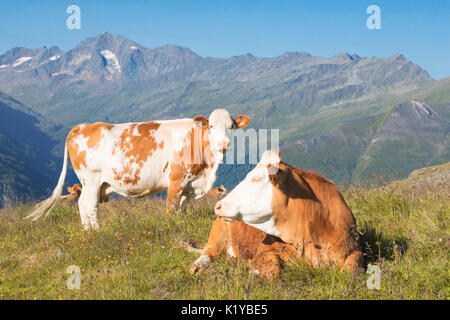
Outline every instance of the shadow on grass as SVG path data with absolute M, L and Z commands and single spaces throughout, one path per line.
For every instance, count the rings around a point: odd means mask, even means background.
M 387 237 L 372 227 L 365 226 L 359 230 L 359 241 L 364 257 L 364 268 L 369 264 L 377 262 L 382 262 L 386 260 L 393 260 L 395 261 L 405 254 L 408 249 L 408 241 L 406 238 L 393 236 L 391 237 Z

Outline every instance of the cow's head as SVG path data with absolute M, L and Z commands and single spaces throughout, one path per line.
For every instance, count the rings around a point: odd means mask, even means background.
M 281 159 L 278 151 L 266 151 L 263 155 L 260 161 L 253 170 L 248 173 L 245 179 L 238 184 L 225 198 L 217 202 L 215 208 L 215 214 L 226 221 L 239 220 L 262 230 L 273 235 L 278 236 L 273 217 L 272 203 L 273 189 L 278 182 L 278 169 Z
M 210 146 L 211 150 L 214 154 L 219 153 L 224 153 L 230 150 L 231 146 L 231 142 L 227 134 L 231 129 L 245 128 L 250 121 L 249 117 L 245 115 L 240 115 L 233 119 L 228 111 L 224 109 L 215 109 L 210 115 L 208 120 L 202 116 L 197 116 L 193 119 L 208 131 Z

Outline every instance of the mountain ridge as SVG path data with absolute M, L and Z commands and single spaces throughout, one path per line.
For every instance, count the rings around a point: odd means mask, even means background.
M 388 117 L 403 104 L 413 100 L 420 104 L 427 104 L 420 107 L 411 105 L 412 112 L 427 110 L 440 113 L 444 121 L 439 120 L 439 138 L 448 139 L 447 121 L 450 115 L 447 110 L 450 99 L 450 81 L 435 80 L 424 70 L 400 53 L 387 58 L 362 57 L 354 53 L 341 52 L 329 58 L 314 56 L 307 52 L 290 51 L 275 57 L 257 57 L 250 53 L 224 58 L 202 57 L 188 48 L 172 45 L 153 48 L 147 48 L 125 37 L 104 33 L 86 39 L 70 50 L 64 52 L 57 47 L 35 49 L 13 48 L 0 56 L 0 89 L 59 126 L 54 136 L 59 137 L 59 143 L 52 151 L 55 155 L 62 154 L 62 139 L 73 125 L 83 122 L 103 121 L 113 123 L 170 119 L 201 114 L 207 116 L 214 108 L 226 108 L 234 115 L 245 113 L 252 118 L 250 128 L 280 128 L 280 145 L 286 160 L 293 165 L 318 171 L 339 183 L 355 182 L 365 179 L 374 172 L 392 174 L 381 155 L 387 153 L 387 160 L 396 150 L 385 142 L 376 147 L 377 134 L 389 132 L 392 120 Z M 400 157 L 418 157 L 398 170 L 401 176 L 408 170 L 426 165 L 424 156 L 405 147 L 411 144 L 406 138 L 410 132 L 400 138 L 402 153 Z M 233 182 L 225 185 L 228 189 L 247 169 L 224 167 L 222 173 L 233 178 Z M 446 160 L 448 155 L 439 149 L 447 145 L 432 143 L 431 161 Z M 411 113 L 402 113 L 403 125 L 417 125 Z M 418 145 L 424 143 L 425 136 L 414 135 Z M 425 121 L 432 127 L 436 122 Z

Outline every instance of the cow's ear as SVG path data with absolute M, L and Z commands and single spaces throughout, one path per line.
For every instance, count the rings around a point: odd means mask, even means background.
M 209 122 L 208 121 L 204 116 L 200 115 L 199 116 L 195 116 L 193 120 L 194 120 L 194 122 L 198 124 L 201 127 L 207 127 Z
M 287 172 L 286 171 L 279 168 L 278 167 L 277 173 L 269 176 L 272 183 L 276 186 L 277 186 L 283 183 L 287 176 Z
M 244 115 L 238 115 L 234 120 L 235 124 L 235 128 L 244 128 L 249 124 L 250 120 L 250 118 L 248 116 Z

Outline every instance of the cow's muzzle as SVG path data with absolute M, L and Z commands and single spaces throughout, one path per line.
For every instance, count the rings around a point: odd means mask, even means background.
M 230 222 L 236 219 L 236 217 L 234 216 L 228 216 L 225 214 L 224 207 L 225 205 L 219 201 L 219 202 L 216 203 L 214 210 L 217 217 L 227 222 Z

